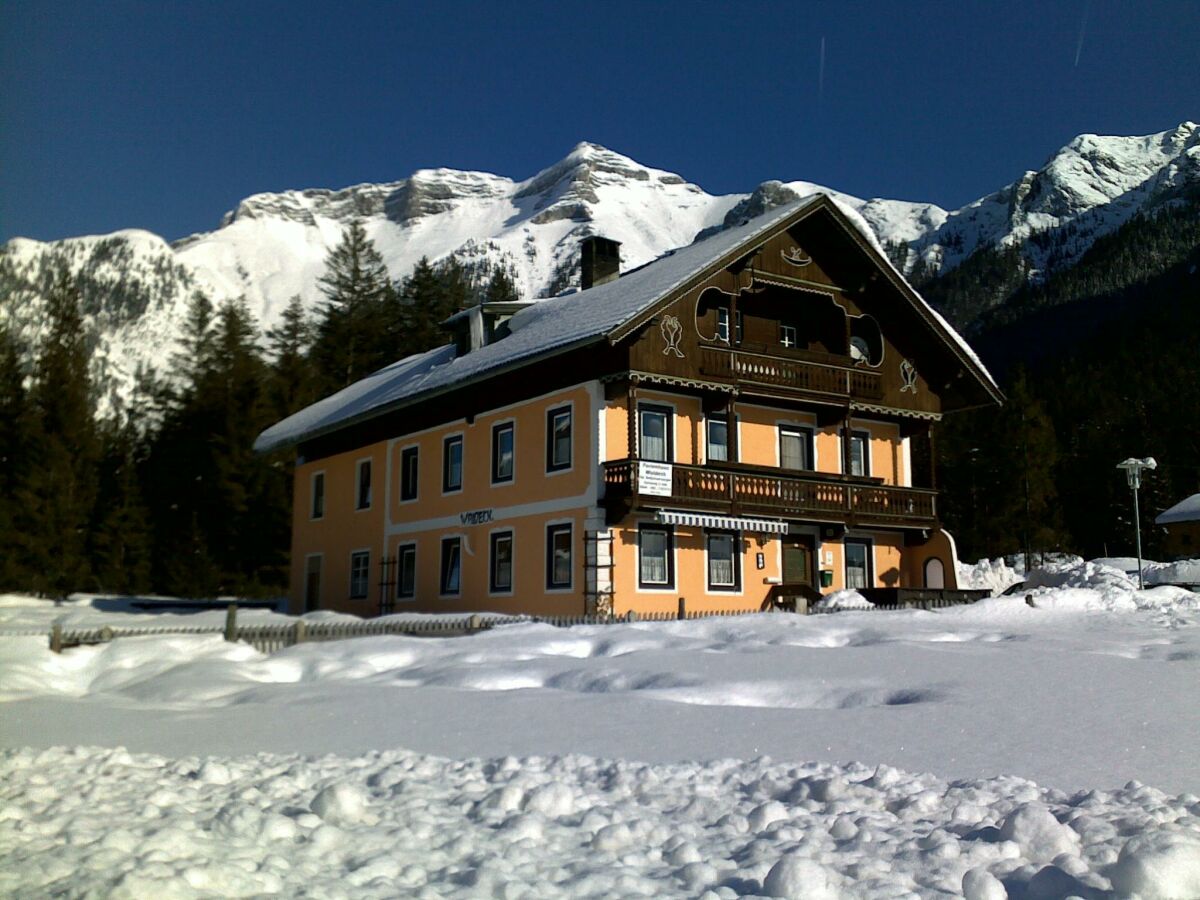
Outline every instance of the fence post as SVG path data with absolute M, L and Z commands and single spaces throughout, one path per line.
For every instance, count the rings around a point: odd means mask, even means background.
M 237 607 L 235 603 L 230 603 L 227 609 L 224 638 L 228 642 L 236 642 L 237 638 Z
M 307 639 L 307 624 L 305 620 L 300 619 L 295 623 L 294 630 L 294 644 L 304 643 Z
M 678 597 L 678 610 L 677 617 L 679 620 L 683 620 L 687 618 L 686 607 L 686 599 L 683 597 Z
M 102 627 L 100 633 L 101 640 L 106 643 L 112 641 L 114 636 L 114 632 L 111 626 L 107 626 Z
M 62 650 L 62 627 L 60 623 L 53 623 L 50 636 L 50 651 L 61 654 Z
M 636 611 L 631 608 L 627 613 L 625 617 L 626 621 L 631 623 L 638 621 L 638 615 Z
M 482 622 L 481 617 L 477 614 L 472 614 L 468 620 L 468 629 L 472 632 L 476 632 L 482 630 Z

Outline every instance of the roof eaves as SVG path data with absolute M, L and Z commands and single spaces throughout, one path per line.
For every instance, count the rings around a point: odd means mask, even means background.
M 367 409 L 357 414 L 288 438 L 283 439 L 266 446 L 254 446 L 257 453 L 267 453 L 294 446 L 323 437 L 467 387 L 475 383 L 578 348 L 601 340 L 602 336 L 593 335 L 525 356 L 516 358 L 491 368 L 485 369 L 463 379 L 421 392 L 399 398 L 391 402 Z

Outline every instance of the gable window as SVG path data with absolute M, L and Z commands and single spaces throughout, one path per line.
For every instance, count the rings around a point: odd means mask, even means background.
M 868 432 L 860 431 L 851 432 L 849 449 L 850 469 L 849 474 L 857 476 L 870 476 L 869 441 L 870 436 Z
M 458 491 L 462 489 L 463 469 L 463 439 L 460 435 L 445 438 L 443 448 L 443 493 Z
M 418 490 L 418 446 L 410 446 L 401 451 L 401 457 L 400 500 L 405 501 L 417 500 Z
M 707 432 L 706 449 L 706 459 L 710 462 L 729 461 L 729 436 L 727 422 L 717 419 L 709 419 L 706 423 Z
M 568 523 L 547 526 L 546 534 L 546 589 L 569 589 L 572 584 L 572 525 Z
M 372 464 L 370 458 L 357 463 L 357 477 L 356 510 L 362 510 L 369 509 L 372 501 Z
M 461 537 L 456 537 L 442 538 L 441 545 L 440 578 L 440 593 L 444 596 L 457 596 L 461 589 Z
M 670 462 L 673 458 L 673 410 L 669 407 L 649 405 L 639 405 L 639 457 L 644 460 Z
M 397 570 L 396 599 L 401 600 L 410 600 L 415 598 L 416 576 L 416 555 L 417 549 L 415 543 L 399 545 L 397 552 Z
M 572 463 L 572 407 L 559 407 L 551 409 L 547 412 L 547 456 L 546 467 L 547 471 L 559 471 L 569 469 Z
M 325 476 L 324 472 L 317 472 L 312 477 L 312 482 L 311 511 L 310 515 L 311 519 L 318 520 L 323 518 L 325 501 Z
M 356 551 L 351 554 L 350 567 L 350 599 L 365 599 L 368 594 L 370 555 L 369 551 Z
M 730 337 L 730 311 L 728 307 L 718 307 L 716 311 L 717 320 L 716 338 L 722 342 L 729 343 Z M 735 336 L 737 343 L 741 344 L 743 335 L 743 316 L 740 310 L 736 314 Z
M 510 422 L 493 426 L 492 432 L 492 474 L 491 479 L 493 484 L 512 482 L 514 475 L 515 452 L 514 437 L 514 424 Z
M 733 532 L 712 531 L 707 533 L 706 542 L 708 569 L 708 588 L 714 591 L 736 591 L 740 589 L 740 560 L 738 535 Z
M 645 588 L 673 589 L 674 583 L 673 550 L 673 531 L 669 526 L 643 525 L 639 527 L 638 539 L 639 559 L 639 586 Z
M 513 531 L 508 531 L 492 533 L 490 540 L 490 564 L 489 589 L 491 593 L 511 592 L 513 584 Z
M 785 469 L 802 470 L 813 470 L 813 432 L 809 429 L 792 426 L 780 426 L 779 431 L 780 453 L 780 466 Z
M 871 555 L 871 543 L 863 540 L 845 540 L 844 545 L 845 567 L 845 580 L 847 589 L 858 589 L 872 587 Z
M 780 343 L 783 347 L 790 348 L 795 348 L 797 345 L 797 331 L 795 326 L 789 325 L 780 325 Z

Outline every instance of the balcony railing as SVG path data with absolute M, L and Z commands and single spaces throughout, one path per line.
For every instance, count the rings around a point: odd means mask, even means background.
M 645 493 L 640 489 L 638 460 L 627 459 L 604 463 L 606 490 L 610 502 L 628 501 L 633 505 L 663 505 L 735 515 L 760 515 L 791 519 L 928 528 L 936 524 L 936 491 L 894 486 L 836 475 L 801 474 L 734 464 L 723 467 L 671 464 L 669 497 L 659 488 L 658 493 Z
M 706 346 L 700 350 L 700 368 L 706 377 L 743 383 L 749 383 L 833 396 L 866 400 L 880 400 L 883 395 L 881 375 L 877 371 L 752 352 L 748 350 Z

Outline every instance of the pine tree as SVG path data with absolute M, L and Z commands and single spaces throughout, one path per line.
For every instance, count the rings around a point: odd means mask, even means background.
M 89 552 L 97 591 L 126 594 L 146 592 L 150 588 L 151 552 L 148 512 L 143 502 L 137 471 L 141 458 L 141 439 L 132 423 L 137 417 L 136 412 L 123 422 L 109 421 L 102 426 L 100 440 L 102 449 L 99 465 L 98 492 L 94 521 L 90 530 Z
M 317 400 L 316 383 L 307 356 L 313 340 L 313 327 L 306 314 L 299 295 L 294 295 L 284 311 L 280 324 L 268 332 L 269 351 L 272 358 L 272 369 L 270 393 L 274 415 L 278 418 L 283 418 Z
M 34 590 L 46 593 L 65 593 L 86 586 L 90 570 L 86 550 L 86 530 L 94 509 L 97 445 L 88 372 L 88 355 L 76 284 L 64 266 L 59 269 L 46 298 L 50 327 L 36 365 L 30 399 L 30 466 L 17 492 L 18 502 L 17 518 L 19 541 Z
M 396 339 L 396 331 L 391 320 L 396 306 L 394 290 L 381 257 L 360 221 L 355 220 L 348 227 L 341 242 L 327 255 L 325 272 L 319 280 L 320 288 L 328 301 L 319 322 L 311 356 L 325 391 L 337 390 L 350 384 L 398 357 L 398 353 L 387 347 Z
M 495 270 L 484 291 L 484 302 L 511 302 L 519 300 L 519 296 L 512 278 L 507 268 L 502 266 Z
M 25 373 L 16 343 L 6 329 L 0 329 L 0 547 L 15 548 L 20 543 L 16 534 L 17 490 L 25 476 L 30 462 L 29 451 L 29 435 L 30 413 L 25 384 Z M 28 582 L 28 576 L 15 552 L 0 553 L 0 591 L 20 589 Z
M 456 311 L 454 304 L 460 298 L 447 290 L 439 274 L 426 258 L 422 257 L 409 277 L 404 281 L 401 291 L 404 313 L 405 355 L 421 353 L 446 344 L 447 339 L 441 323 Z

